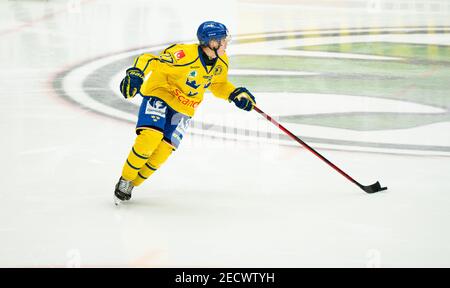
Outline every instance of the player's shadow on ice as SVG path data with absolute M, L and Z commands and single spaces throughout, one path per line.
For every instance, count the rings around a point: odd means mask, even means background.
M 163 213 L 167 212 L 173 215 L 174 213 L 179 214 L 191 213 L 197 209 L 199 204 L 192 200 L 190 201 L 185 198 L 187 197 L 181 197 L 175 193 L 168 192 L 167 194 L 161 193 L 157 195 L 133 195 L 133 198 L 131 200 L 122 202 L 116 206 L 113 200 L 106 201 L 107 205 L 117 210 L 130 211 L 135 211 L 137 212 L 143 210 L 147 211 L 151 211 Z

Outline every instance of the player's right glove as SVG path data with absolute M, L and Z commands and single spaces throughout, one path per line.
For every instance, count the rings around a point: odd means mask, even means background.
M 236 88 L 230 95 L 228 100 L 234 102 L 237 107 L 246 111 L 251 111 L 256 103 L 255 97 L 245 88 L 243 87 L 238 87 L 240 88 Z
M 120 90 L 123 96 L 127 99 L 133 98 L 136 94 L 140 92 L 140 88 L 143 82 L 145 77 L 143 72 L 138 68 L 134 67 L 133 67 L 126 70 L 126 75 L 120 84 Z

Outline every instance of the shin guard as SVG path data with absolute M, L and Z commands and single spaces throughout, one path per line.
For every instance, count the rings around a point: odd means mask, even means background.
M 123 178 L 130 181 L 134 180 L 137 176 L 139 171 L 146 163 L 149 159 L 153 152 L 158 146 L 161 142 L 163 135 L 161 132 L 154 130 L 147 129 L 142 131 L 136 138 L 135 142 L 128 156 L 123 168 L 122 173 Z
M 143 181 L 148 178 L 166 161 L 173 151 L 173 147 L 165 141 L 161 141 L 156 149 L 151 155 L 148 160 L 145 164 L 139 171 L 136 178 L 133 180 L 132 184 L 135 186 L 141 185 Z

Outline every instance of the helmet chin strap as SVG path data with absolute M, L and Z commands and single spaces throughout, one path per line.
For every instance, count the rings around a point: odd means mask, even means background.
M 220 46 L 217 48 L 215 48 L 211 47 L 210 43 L 209 42 L 207 47 L 212 50 L 214 51 L 216 58 L 219 58 L 218 52 L 217 52 L 220 47 Z

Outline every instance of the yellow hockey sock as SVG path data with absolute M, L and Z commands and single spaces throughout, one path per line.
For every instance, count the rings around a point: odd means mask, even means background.
M 125 163 L 122 172 L 122 177 L 127 180 L 132 181 L 137 177 L 139 171 L 145 164 L 148 161 L 149 157 L 158 146 L 161 141 L 163 137 L 162 133 L 158 131 L 149 129 L 145 129 L 138 135 Z
M 173 147 L 165 141 L 161 141 L 160 143 L 153 153 L 152 153 L 147 162 L 139 171 L 136 178 L 132 182 L 134 186 L 138 186 L 148 178 L 166 161 L 173 151 Z

